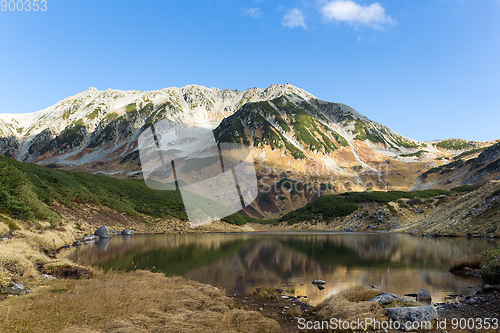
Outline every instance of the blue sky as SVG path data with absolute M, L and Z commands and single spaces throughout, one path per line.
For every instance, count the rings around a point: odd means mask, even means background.
M 222 0 L 181 1 L 71 0 L 47 0 L 47 10 L 35 12 L 0 11 L 0 113 L 20 113 L 37 111 L 93 86 L 99 89 L 148 90 L 191 84 L 243 90 L 252 87 L 266 87 L 273 83 L 291 83 L 327 101 L 345 103 L 370 118 L 406 136 L 420 141 L 456 137 L 472 140 L 500 139 L 498 128 L 500 121 L 500 0 L 394 0 L 390 1 L 350 0 L 291 0 L 287 1 L 255 0 L 240 1 Z

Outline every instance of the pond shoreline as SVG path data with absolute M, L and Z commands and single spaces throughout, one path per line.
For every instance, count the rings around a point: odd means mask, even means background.
M 315 229 L 305 230 L 296 230 L 284 228 L 282 229 L 270 229 L 262 228 L 257 230 L 252 228 L 248 230 L 234 231 L 199 230 L 193 229 L 190 231 L 152 232 L 135 232 L 130 235 L 114 234 L 113 237 L 143 235 L 185 234 L 183 233 L 192 234 L 280 234 L 284 233 L 289 234 L 312 234 L 316 233 L 321 234 L 402 234 L 409 235 L 413 237 L 440 238 L 457 238 L 480 239 L 495 239 L 500 238 L 500 236 L 492 235 L 470 235 L 448 234 L 438 234 L 434 233 L 426 234 L 411 233 L 394 230 L 355 231 L 344 231 Z M 100 238 L 86 240 L 85 237 L 93 236 L 95 235 L 88 235 L 82 238 L 77 239 L 73 242 L 62 246 L 49 253 L 49 256 L 54 257 L 64 249 L 70 248 L 74 246 L 78 247 L 81 244 L 85 244 L 99 239 Z
M 299 332 L 297 318 L 292 316 L 294 308 L 301 308 L 303 318 L 314 319 L 314 307 L 301 302 L 292 297 L 288 298 L 281 298 L 274 300 L 272 304 L 264 300 L 259 300 L 257 296 L 245 294 L 233 295 L 226 293 L 226 296 L 236 302 L 237 307 L 245 311 L 255 311 L 278 322 L 282 329 L 287 332 Z M 450 319 L 458 316 L 469 315 L 474 313 L 491 315 L 500 314 L 500 305 L 496 302 L 489 302 L 490 296 L 482 296 L 473 302 L 470 301 L 472 296 L 460 296 L 456 301 L 461 302 L 463 300 L 468 301 L 457 307 L 454 301 L 447 304 L 441 304 L 438 310 L 441 317 Z M 327 230 L 277 230 L 272 227 L 270 231 L 263 228 L 259 230 L 250 230 L 234 232 L 222 231 L 200 231 L 186 232 L 182 231 L 176 232 L 170 232 L 166 234 L 209 234 L 253 234 L 257 235 L 262 234 L 288 234 L 292 235 L 299 234 L 329 234 L 344 235 L 367 234 L 404 234 L 408 236 L 408 233 L 389 231 L 349 232 L 343 232 Z M 451 235 L 419 235 L 409 234 L 414 237 L 439 238 L 456 238 L 461 236 Z M 62 247 L 51 253 L 54 258 L 62 249 L 66 249 L 74 246 L 75 241 Z M 138 233 L 135 235 L 151 235 L 149 234 L 161 235 L 166 233 Z M 469 238 L 484 238 L 488 239 L 494 237 L 466 237 Z M 91 270 L 96 270 L 90 266 L 83 265 Z M 82 282 L 75 282 L 77 285 L 86 281 L 81 279 Z M 37 293 L 37 287 L 33 290 Z M 123 274 L 133 274 L 133 272 Z

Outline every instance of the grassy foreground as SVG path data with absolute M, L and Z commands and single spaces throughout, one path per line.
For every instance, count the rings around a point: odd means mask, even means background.
M 39 287 L 30 295 L 19 297 L 10 297 L 0 303 L 0 331 L 7 332 L 143 332 L 281 332 L 281 328 L 276 321 L 263 316 L 258 312 L 239 309 L 232 300 L 226 297 L 224 292 L 213 287 L 179 277 L 167 277 L 162 274 L 145 271 L 135 271 L 128 273 L 109 272 L 87 280 L 58 280 L 39 283 Z
M 103 273 L 89 267 L 80 266 L 67 260 L 49 257 L 50 252 L 94 232 L 99 226 L 104 225 L 116 230 L 131 228 L 137 232 L 172 232 L 191 231 L 179 192 L 152 191 L 140 180 L 122 180 L 96 175 L 56 170 L 0 157 L 0 236 L 9 238 L 0 242 L 0 287 L 20 283 L 34 292 L 21 296 L 8 296 L 0 294 L 0 332 L 148 332 L 152 331 L 185 332 L 223 331 L 228 332 L 280 332 L 281 328 L 277 322 L 256 312 L 239 309 L 221 290 L 178 277 L 170 277 L 145 271 Z M 73 280 L 69 279 L 45 280 L 42 273 L 63 277 L 76 271 L 91 279 Z M 212 231 L 210 230 L 237 231 L 230 228 L 242 228 L 217 222 L 196 232 Z

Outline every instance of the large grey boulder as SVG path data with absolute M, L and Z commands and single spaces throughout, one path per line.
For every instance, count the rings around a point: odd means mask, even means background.
M 100 238 L 112 238 L 112 236 L 107 227 L 106 226 L 102 226 L 96 230 L 94 234 L 94 235 L 99 237 Z
M 436 308 L 431 305 L 426 306 L 410 307 L 390 308 L 386 308 L 385 313 L 388 318 L 394 322 L 393 327 L 404 331 L 408 331 L 422 329 L 430 329 L 434 326 L 432 321 L 438 319 L 438 314 Z
M 384 306 L 394 302 L 404 302 L 406 303 L 411 302 L 406 299 L 395 294 L 387 292 L 383 292 L 370 299 L 369 301 L 375 302 L 382 306 Z
M 432 300 L 430 293 L 426 290 L 424 289 L 420 289 L 417 295 L 417 299 L 416 297 L 417 302 L 423 303 L 426 304 L 431 304 L 431 300 Z
M 134 231 L 133 231 L 130 229 L 124 229 L 121 233 L 121 235 L 134 235 Z

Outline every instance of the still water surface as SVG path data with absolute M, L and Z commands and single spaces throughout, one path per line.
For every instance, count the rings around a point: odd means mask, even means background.
M 361 285 L 399 294 L 416 293 L 421 287 L 430 291 L 434 301 L 439 302 L 449 293 L 470 294 L 481 282 L 481 278 L 453 276 L 448 270 L 456 260 L 500 245 L 500 241 L 496 239 L 435 238 L 414 237 L 404 234 L 372 233 L 287 233 L 205 234 L 176 234 L 120 236 L 61 252 L 61 256 L 83 264 L 90 264 L 107 269 L 131 270 L 135 268 L 146 269 L 171 275 L 178 275 L 225 289 L 229 293 L 247 293 L 258 287 L 268 286 L 278 288 L 295 290 L 295 295 L 306 295 L 309 304 L 315 305 L 331 294 L 352 286 Z M 320 290 L 310 282 L 315 279 L 326 280 L 325 290 Z

